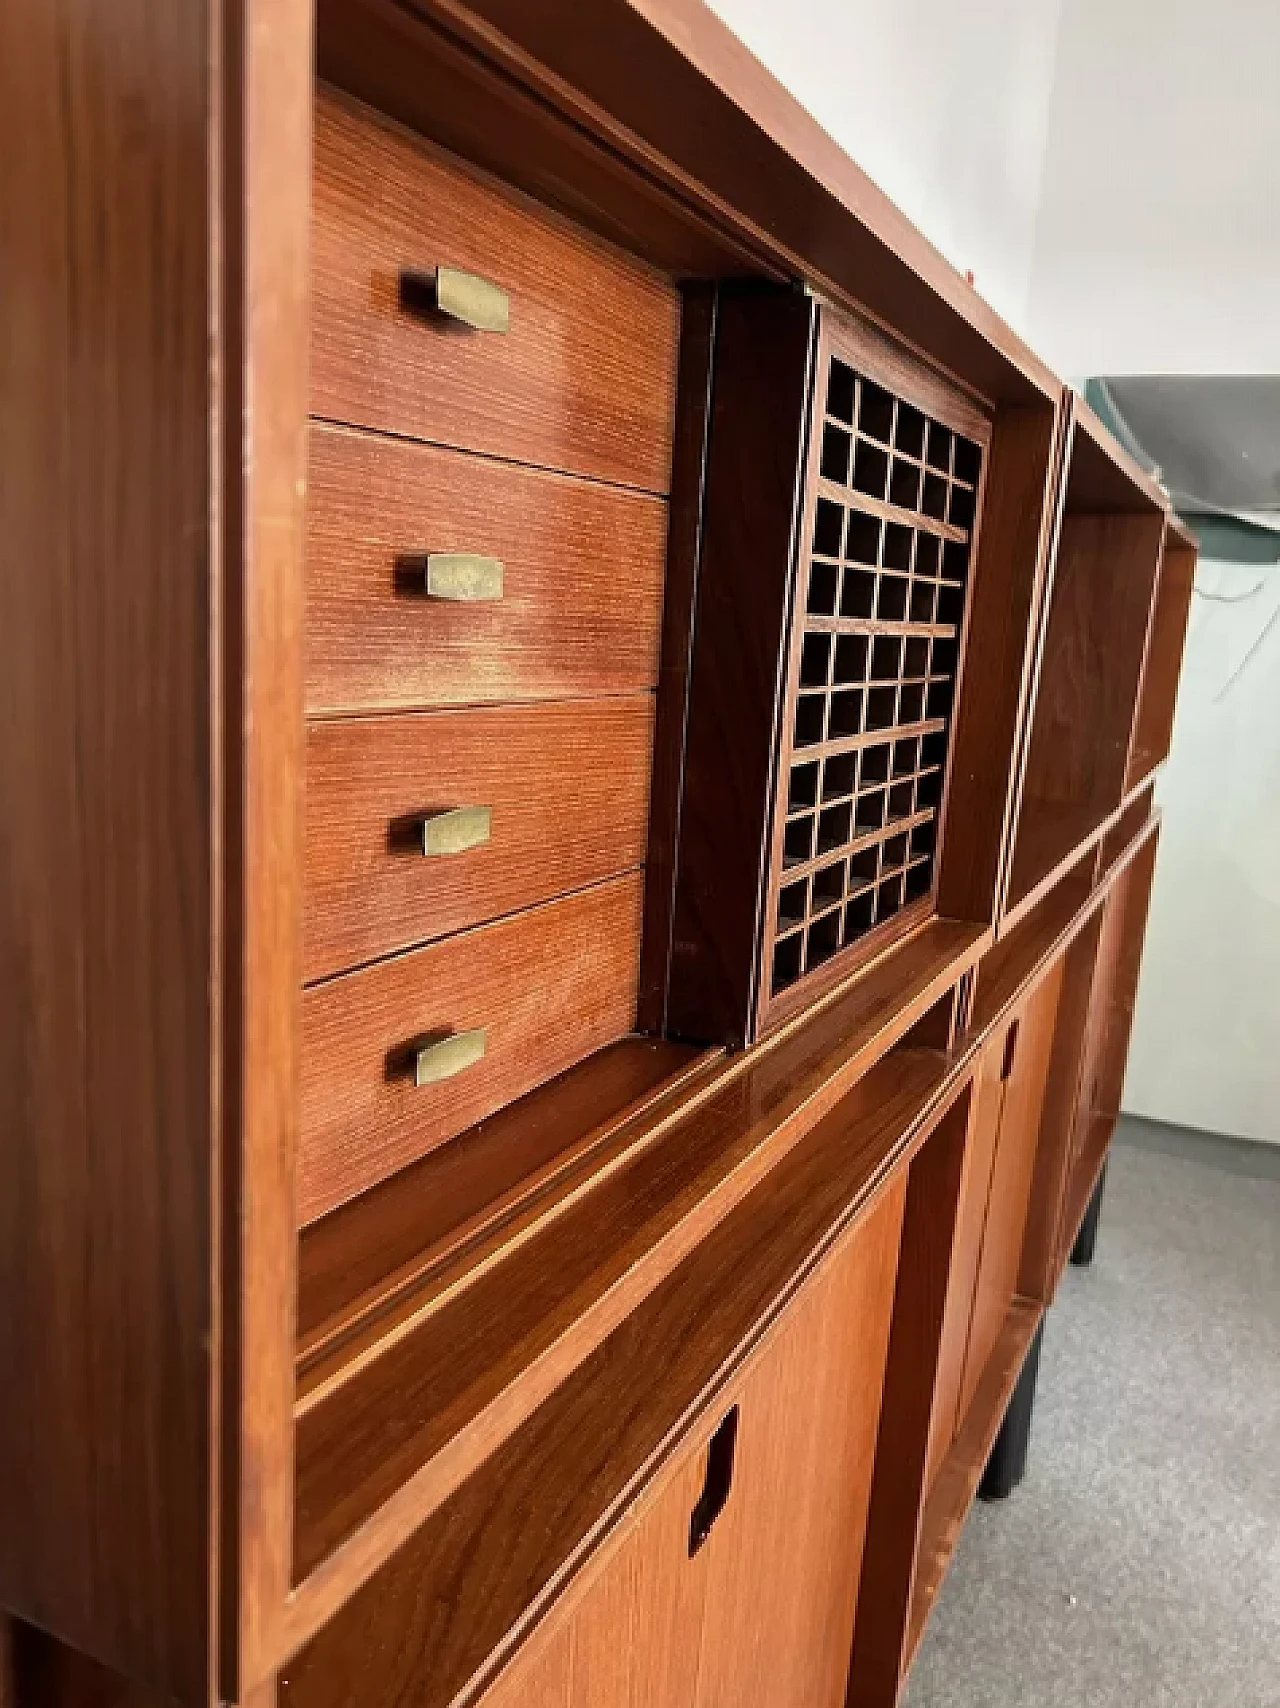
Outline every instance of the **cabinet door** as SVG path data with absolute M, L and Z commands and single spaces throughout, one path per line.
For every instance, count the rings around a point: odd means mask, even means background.
M 1015 1296 L 1024 1237 L 1057 1008 L 1063 979 L 1063 963 L 1060 959 L 1025 1001 L 1020 1010 L 990 1048 L 1001 1051 L 994 1063 L 1006 1082 L 992 1174 L 957 1421 L 962 1423 Z
M 709 1413 L 694 1441 L 636 1505 L 587 1584 L 580 1584 L 519 1653 L 484 1699 L 484 1708 L 839 1708 L 844 1699 L 895 1280 L 906 1182 L 894 1185 L 813 1276 Z
M 958 1429 L 961 1391 L 997 1143 L 1007 1087 L 1001 1072 L 1004 1046 L 1003 1034 L 980 1060 L 976 1072 L 962 1169 L 956 1225 L 940 1344 L 925 1475 L 925 1488 L 929 1489 Z

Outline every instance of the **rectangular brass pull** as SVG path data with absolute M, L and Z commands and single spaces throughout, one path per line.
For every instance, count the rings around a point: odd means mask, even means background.
M 454 602 L 469 602 L 501 599 L 503 594 L 504 566 L 502 559 L 464 552 L 428 553 L 422 561 L 425 589 L 427 597 Z
M 424 815 L 422 822 L 422 853 L 428 857 L 458 854 L 486 844 L 490 841 L 492 812 L 489 806 L 460 806 Z
M 419 1045 L 416 1051 L 414 1077 L 416 1086 L 422 1087 L 448 1080 L 480 1061 L 484 1057 L 486 1046 L 486 1031 L 483 1027 L 470 1030 L 447 1034 L 433 1038 Z
M 455 267 L 442 265 L 429 272 L 407 269 L 402 272 L 400 282 L 401 301 L 406 308 L 419 312 L 436 312 L 474 330 L 505 334 L 509 329 L 509 295 L 492 281 Z

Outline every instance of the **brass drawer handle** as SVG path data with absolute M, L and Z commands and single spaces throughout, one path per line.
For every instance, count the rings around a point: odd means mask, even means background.
M 435 552 L 405 558 L 399 561 L 397 572 L 405 581 L 418 580 L 429 598 L 452 602 L 475 602 L 502 599 L 504 587 L 504 562 L 500 559 L 469 552 Z
M 453 1077 L 479 1062 L 484 1057 L 486 1046 L 486 1028 L 475 1029 L 437 1036 L 417 1046 L 414 1063 L 415 1086 L 421 1087 L 439 1083 Z
M 454 855 L 485 845 L 490 841 L 492 812 L 489 806 L 460 806 L 426 814 L 422 820 L 422 853 L 427 857 Z
M 401 301 L 408 309 L 419 311 L 433 311 L 474 330 L 505 334 L 509 329 L 509 295 L 492 281 L 455 267 L 437 266 L 432 273 L 406 269 L 401 275 Z

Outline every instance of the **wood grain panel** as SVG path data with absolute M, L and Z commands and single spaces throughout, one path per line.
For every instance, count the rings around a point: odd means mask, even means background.
M 845 1697 L 906 1188 L 901 1171 L 870 1216 L 801 1292 L 737 1392 L 727 1393 L 718 1410 L 737 1400 L 740 1418 L 734 1479 L 728 1503 L 707 1544 L 708 1570 L 697 1694 L 698 1708 L 734 1708 L 757 1699 L 766 1679 L 770 1708 L 837 1708 Z
M 739 1594 L 752 1604 L 737 1617 L 740 1629 L 755 1613 L 766 1625 L 749 1639 L 781 1694 L 769 1698 L 799 1708 L 841 1700 L 860 1553 L 860 1527 L 879 1398 L 903 1197 L 899 1182 L 844 1234 L 736 1373 L 718 1391 L 675 1456 L 621 1516 L 621 1526 L 558 1601 L 485 1698 L 486 1705 L 522 1703 L 531 1678 L 545 1678 L 554 1654 L 565 1708 L 685 1708 L 722 1702 L 731 1683 L 724 1616 Z M 761 1188 L 747 1217 L 723 1227 L 652 1305 L 628 1321 L 600 1367 L 559 1392 L 533 1424 L 535 1444 L 483 1467 L 467 1497 L 470 1524 L 455 1517 L 390 1566 L 377 1594 L 363 1596 L 287 1672 L 284 1700 L 294 1708 L 336 1704 L 359 1676 L 372 1708 L 409 1699 L 430 1708 L 452 1699 L 497 1624 L 522 1608 L 521 1576 L 570 1525 L 601 1510 L 599 1467 L 624 1465 L 645 1436 L 664 1429 L 671 1401 L 705 1387 L 709 1359 L 723 1358 L 735 1322 L 746 1324 L 831 1209 L 810 1168 L 802 1180 Z M 728 1503 L 697 1555 L 688 1556 L 689 1518 L 703 1485 L 707 1440 L 729 1406 L 739 1403 L 744 1424 Z M 744 1555 L 764 1527 L 780 1537 L 782 1579 L 763 1573 L 749 1590 Z M 769 1255 L 760 1263 L 725 1261 L 750 1246 Z M 566 1451 L 577 1467 L 565 1476 L 557 1469 Z M 389 1657 L 386 1667 L 370 1668 L 370 1653 Z
M 1198 550 L 1170 528 L 1167 532 L 1139 699 L 1138 713 L 1126 776 L 1126 792 L 1136 786 L 1152 769 L 1168 757 L 1196 568 Z
M 225 688 L 215 708 L 224 725 L 224 997 L 219 1038 L 225 1059 L 221 1144 L 222 1385 L 216 1405 L 221 1434 L 218 1480 L 222 1525 L 215 1556 L 222 1575 L 215 1693 L 246 1708 L 275 1708 L 269 1656 L 289 1585 L 293 1325 L 296 1305 L 295 1170 L 297 1153 L 303 864 L 303 555 L 306 454 L 313 7 L 309 0 L 237 0 L 222 7 L 228 80 L 225 179 L 227 269 L 221 305 L 231 351 L 243 351 L 224 365 L 220 455 L 226 494 L 224 533 L 228 567 L 222 612 Z
M 314 425 L 310 443 L 307 567 L 308 708 L 313 711 L 563 697 L 651 688 L 657 681 L 667 515 L 661 499 L 440 449 Z M 439 550 L 466 550 L 499 557 L 505 565 L 501 600 L 460 603 L 426 599 L 396 567 L 404 556 Z
M 997 1142 L 1005 1097 L 1005 1083 L 1000 1074 L 1000 1062 L 991 1051 L 981 1058 L 974 1076 L 972 1113 L 966 1139 L 955 1234 L 940 1341 L 924 1486 L 928 1491 L 951 1446 L 958 1427 L 961 1391 Z
M 1057 519 L 1053 499 L 1062 413 L 1050 407 L 1002 409 L 996 416 L 987 456 L 982 523 L 973 570 L 965 664 L 967 690 L 959 695 L 953 731 L 952 794 L 939 876 L 938 909 L 950 917 L 995 920 L 1003 861 L 1015 793 L 1018 751 L 1033 672 L 1035 648 L 1034 619 L 1041 596 Z
M 1018 1282 L 1019 1294 L 1048 1306 L 1052 1302 L 1060 1272 L 1060 1234 L 1069 1180 L 1089 1008 L 1102 924 L 1102 908 L 1097 908 L 1065 951 L 1060 995 L 1042 1109 L 1039 1138 Z
M 521 708 L 486 708 L 311 724 L 307 736 L 305 973 L 310 980 L 639 867 L 644 858 L 654 701 L 645 697 Z M 487 844 L 461 853 L 423 857 L 421 815 L 463 805 L 485 805 L 493 812 Z
M 898 1697 L 915 1566 L 935 1384 L 972 1097 L 967 1087 L 915 1156 L 908 1175 L 901 1244 L 866 1538 L 867 1567 L 857 1605 L 847 1702 L 848 1708 L 892 1708 Z
M 903 1667 L 904 1674 L 912 1662 L 976 1494 L 1031 1343 L 1043 1318 L 1043 1306 L 1019 1297 L 1011 1307 L 968 1410 L 968 1414 L 934 1482 L 922 1516 Z M 880 1697 L 881 1708 L 889 1708 L 896 1699 L 896 1692 Z
M 815 311 L 811 302 L 797 295 L 728 287 L 720 290 L 703 519 L 685 732 L 685 758 L 672 921 L 668 1025 L 674 1035 L 740 1045 L 753 1035 L 763 906 L 763 851 L 767 846 L 784 678 L 788 605 L 793 577 L 793 536 L 800 493 Z
M 633 1027 L 638 974 L 641 878 L 637 873 L 313 988 L 304 993 L 299 1218 L 313 1220 Z M 487 1029 L 484 1059 L 443 1084 L 418 1088 L 413 1082 L 411 1046 L 422 1037 L 478 1027 Z
M 0 525 L 0 1297 L 0 1605 L 161 1690 L 203 1699 L 211 1669 L 211 1337 L 214 1333 L 212 1161 L 215 1096 L 211 1042 L 217 973 L 212 904 L 215 764 L 210 721 L 214 689 L 210 306 L 216 288 L 207 192 L 219 140 L 211 131 L 210 6 L 155 7 L 146 0 L 8 0 L 0 19 Z
M 1009 1028 L 988 1046 L 997 1072 L 1009 1062 L 982 1243 L 958 1413 L 961 1427 L 1015 1298 L 1028 1217 L 1028 1209 L 1053 1041 L 1053 1030 L 1063 979 L 1063 961 L 1051 968 L 1022 1007 Z
M 354 1316 L 378 1306 L 439 1264 L 444 1252 L 469 1241 L 481 1225 L 507 1221 L 513 1200 L 582 1159 L 634 1119 L 661 1119 L 670 1101 L 708 1059 L 695 1049 L 652 1038 L 628 1037 L 608 1046 L 472 1129 L 463 1144 L 443 1147 L 306 1229 L 299 1243 L 298 1346 L 303 1359 Z
M 350 102 L 322 89 L 316 109 L 313 364 L 312 408 L 318 415 L 664 492 L 669 482 L 679 321 L 679 294 L 660 274 Z M 444 263 L 488 278 L 510 295 L 510 330 L 506 335 L 471 331 L 402 307 L 399 281 L 404 268 L 429 271 Z
M 1121 802 L 1164 526 L 1163 515 L 1076 514 L 1069 511 L 1063 520 L 1036 688 L 1008 897 L 1010 908 L 1029 897 L 1046 877 L 1101 828 Z
M 334 1555 L 325 1570 L 341 1570 L 343 1542 L 348 1562 L 374 1528 L 401 1522 L 411 1497 L 419 1519 L 440 1502 L 683 1261 L 714 1238 L 715 1221 L 761 1190 L 782 1194 L 790 1159 L 759 1157 L 760 1145 L 735 1146 L 726 1158 L 723 1131 L 706 1102 L 650 1144 L 504 1258 L 425 1305 L 405 1332 L 313 1396 L 300 1416 L 296 1560 L 302 1575 Z M 817 1217 L 840 1183 L 871 1165 L 878 1180 L 895 1150 L 910 1143 L 937 1089 L 942 1059 L 930 1052 L 903 1050 L 883 1062 L 804 1139 L 814 1152 L 838 1132 L 845 1149 L 837 1178 L 813 1183 L 814 1202 L 794 1209 L 789 1241 Z M 764 1088 L 741 1087 L 748 1105 L 768 1100 Z

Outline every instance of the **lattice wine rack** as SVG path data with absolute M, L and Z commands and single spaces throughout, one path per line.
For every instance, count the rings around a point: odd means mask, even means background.
M 946 418 L 946 398 L 930 398 L 930 413 L 873 376 L 861 347 L 829 331 L 819 345 L 806 510 L 801 535 L 765 945 L 763 1011 L 840 956 L 842 975 L 857 951 L 867 955 L 934 909 L 952 720 L 962 655 L 972 537 L 979 504 L 984 447 Z

